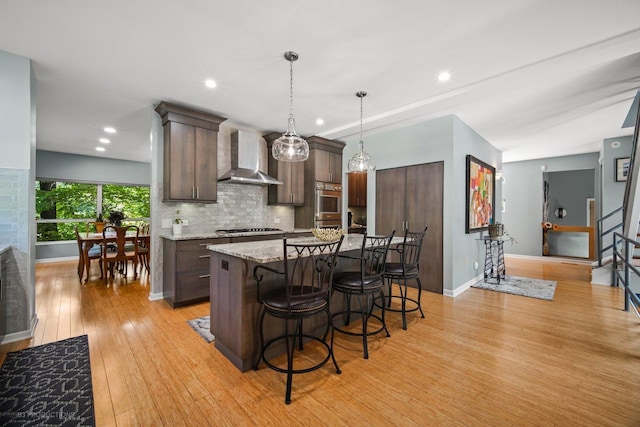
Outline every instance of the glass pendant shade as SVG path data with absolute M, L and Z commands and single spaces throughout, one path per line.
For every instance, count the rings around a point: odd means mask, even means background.
M 309 147 L 307 142 L 296 133 L 295 129 L 293 111 L 293 62 L 298 59 L 298 53 L 291 51 L 287 51 L 284 56 L 290 63 L 290 113 L 288 123 L 287 132 L 273 142 L 272 149 L 272 155 L 275 159 L 281 161 L 296 162 L 308 160 L 309 155 Z
M 362 138 L 363 108 L 362 101 L 364 96 L 368 93 L 364 91 L 360 91 L 355 94 L 360 98 L 361 103 L 360 114 L 360 139 L 358 143 L 358 149 L 354 156 L 348 161 L 348 172 L 362 172 L 375 171 L 376 167 L 372 156 L 365 152 L 364 151 L 364 142 Z
M 364 152 L 363 148 L 364 142 L 360 139 L 358 150 L 354 156 L 349 160 L 348 165 L 348 172 L 362 172 L 375 171 L 376 167 L 372 156 L 365 152 Z

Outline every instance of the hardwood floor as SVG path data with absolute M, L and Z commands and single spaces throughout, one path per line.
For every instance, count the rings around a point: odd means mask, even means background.
M 553 302 L 471 288 L 454 299 L 430 293 L 423 294 L 424 320 L 411 313 L 407 332 L 402 330 L 399 313 L 387 314 L 391 337 L 375 336 L 369 341 L 370 359 L 362 359 L 360 340 L 340 334 L 336 335 L 336 355 L 343 374 L 337 375 L 330 364 L 318 371 L 294 377 L 291 405 L 284 405 L 285 376 L 266 368 L 242 373 L 187 326 L 187 320 L 209 314 L 208 303 L 172 310 L 164 301 L 148 301 L 148 275 L 107 287 L 97 278 L 82 286 L 78 281 L 75 262 L 37 264 L 36 304 L 39 321 L 34 339 L 0 346 L 0 359 L 4 360 L 6 352 L 84 334 L 89 337 L 96 417 L 98 426 L 121 425 L 167 426 L 242 425 L 449 425 L 472 426 L 521 425 L 558 425 L 567 426 L 640 425 L 640 320 L 631 312 L 624 312 L 622 290 L 588 283 L 589 267 L 557 262 L 553 263 L 507 258 L 508 274 L 559 280 Z

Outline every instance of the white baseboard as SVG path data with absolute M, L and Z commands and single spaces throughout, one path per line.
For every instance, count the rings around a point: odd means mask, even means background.
M 444 290 L 443 295 L 446 296 L 455 298 L 471 287 L 471 286 L 477 282 L 482 279 L 482 274 L 479 275 L 460 286 L 459 286 L 453 290 Z
M 48 258 L 44 258 L 36 259 L 35 262 L 36 264 L 41 263 L 61 262 L 62 261 L 71 261 L 75 260 L 75 261 L 79 260 L 77 255 L 75 256 L 64 257 Z
M 151 301 L 155 301 L 164 299 L 164 297 L 163 293 L 149 293 L 148 299 Z
M 33 338 L 35 334 L 35 328 L 38 322 L 37 316 L 34 316 L 31 323 L 30 329 L 13 333 L 8 334 L 4 336 L 0 343 L 1 344 L 5 344 L 19 341 Z

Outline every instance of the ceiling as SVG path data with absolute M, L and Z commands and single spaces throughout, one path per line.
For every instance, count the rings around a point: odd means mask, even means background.
M 581 0 L 545 1 L 463 0 L 433 1 L 331 0 L 320 1 L 280 0 L 262 1 L 236 0 L 73 1 L 0 0 L 0 50 L 31 58 L 37 83 L 37 149 L 150 162 L 149 130 L 152 107 L 164 99 L 228 117 L 223 129 L 251 129 L 262 133 L 285 130 L 289 111 L 289 64 L 282 55 L 292 49 L 301 57 L 294 64 L 294 113 L 298 133 L 345 140 L 359 133 L 360 101 L 354 94 L 361 89 L 369 92 L 364 101 L 364 135 L 369 134 L 454 113 L 502 152 L 504 162 L 599 151 L 603 139 L 632 134 L 632 128 L 621 128 L 640 83 L 640 0 Z M 94 151 L 106 125 L 118 129 L 103 153 Z M 451 72 L 451 80 L 443 84 L 436 78 L 443 69 Z M 206 89 L 203 82 L 210 77 L 218 83 L 215 89 Z

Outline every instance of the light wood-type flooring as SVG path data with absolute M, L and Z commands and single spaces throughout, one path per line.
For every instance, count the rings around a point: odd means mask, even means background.
M 336 334 L 336 353 L 343 374 L 337 375 L 330 363 L 318 371 L 294 377 L 291 405 L 284 404 L 285 376 L 262 366 L 259 370 L 242 373 L 187 326 L 187 320 L 209 314 L 208 303 L 173 310 L 163 301 L 148 301 L 148 275 L 143 274 L 141 280 L 117 281 L 107 288 L 97 277 L 97 264 L 92 272 L 94 279 L 81 286 L 76 276 L 76 262 L 37 264 L 36 304 L 39 321 L 33 339 L 0 346 L 1 361 L 7 352 L 87 333 L 89 340 L 97 426 L 301 425 L 398 426 L 585 426 L 640 426 L 640 321 L 633 312 L 623 312 L 623 290 L 589 283 L 590 267 L 566 262 L 552 262 L 507 258 L 508 274 L 558 280 L 554 302 L 471 288 L 456 298 L 427 293 L 422 296 L 426 319 L 410 314 L 407 332 L 402 330 L 399 313 L 387 314 L 391 337 L 376 336 L 370 340 L 370 358 L 364 361 L 359 339 Z

